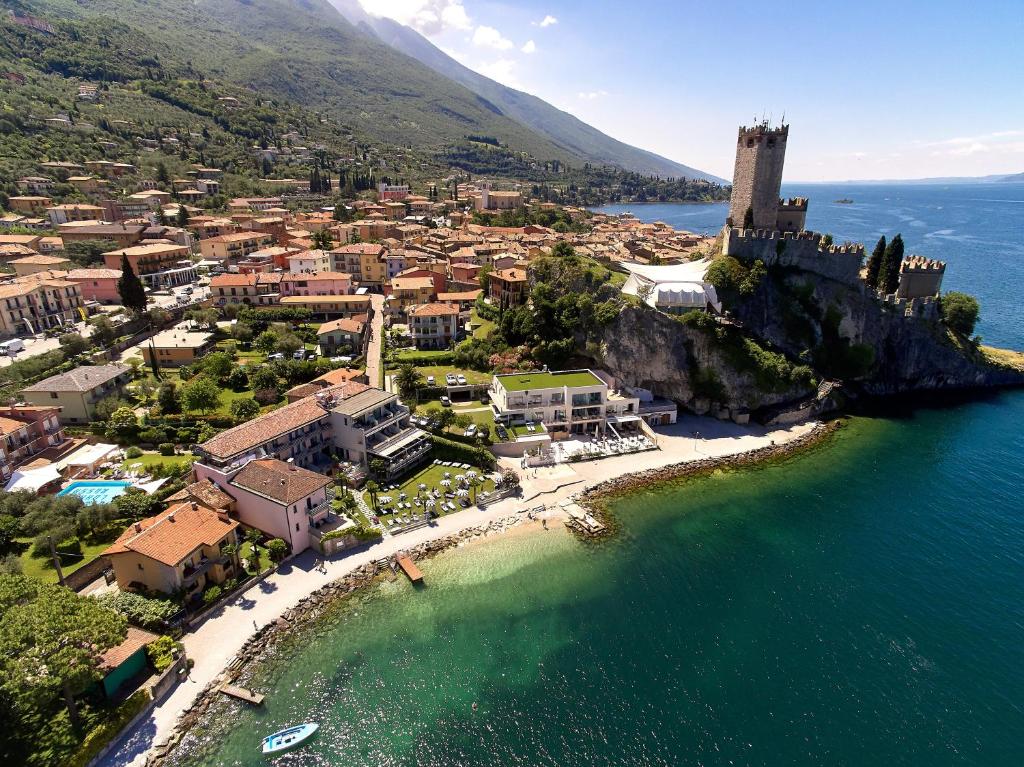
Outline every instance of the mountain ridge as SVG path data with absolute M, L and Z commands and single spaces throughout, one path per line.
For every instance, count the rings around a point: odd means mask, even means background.
M 501 110 L 505 114 L 572 153 L 587 157 L 591 163 L 613 165 L 646 175 L 673 177 L 701 178 L 728 185 L 727 180 L 625 143 L 607 135 L 571 114 L 548 103 L 536 96 L 501 84 L 470 69 L 446 54 L 417 31 L 388 18 L 373 16 L 365 11 L 357 0 L 328 0 L 338 13 L 358 29 L 396 50 L 415 59 L 439 74 L 462 85 Z

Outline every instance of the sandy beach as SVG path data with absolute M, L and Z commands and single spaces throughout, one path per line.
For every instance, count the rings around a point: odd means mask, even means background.
M 502 500 L 485 510 L 470 509 L 439 517 L 435 525 L 384 539 L 377 544 L 327 561 L 322 565 L 310 550 L 284 563 L 279 570 L 226 603 L 181 640 L 194 664 L 189 677 L 137 724 L 99 764 L 108 767 L 144 764 L 148 755 L 172 733 L 179 718 L 195 704 L 198 696 L 220 675 L 255 632 L 278 619 L 307 596 L 363 566 L 399 551 L 516 516 L 520 510 L 544 504 L 556 514 L 558 505 L 608 480 L 708 459 L 736 456 L 755 450 L 791 443 L 814 432 L 818 422 L 806 422 L 772 430 L 756 426 L 740 426 L 707 418 L 681 417 L 676 425 L 658 429 L 660 450 L 596 460 L 521 471 L 518 460 L 502 459 L 501 464 L 518 470 L 522 478 L 522 497 Z

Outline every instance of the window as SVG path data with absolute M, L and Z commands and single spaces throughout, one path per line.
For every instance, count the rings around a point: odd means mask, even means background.
M 298 523 L 296 523 L 295 526 L 295 530 L 298 532 L 300 529 L 300 527 Z
M 58 396 L 57 392 L 50 392 L 50 395 L 51 399 L 56 399 L 59 397 Z

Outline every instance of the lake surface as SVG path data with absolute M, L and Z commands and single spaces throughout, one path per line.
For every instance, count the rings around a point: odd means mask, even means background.
M 1011 391 L 964 406 L 856 419 L 826 446 L 780 464 L 675 484 L 621 499 L 614 504 L 621 532 L 605 544 L 582 544 L 563 531 L 516 533 L 458 549 L 421 564 L 428 585 L 420 591 L 399 580 L 338 605 L 333 614 L 274 660 L 254 670 L 250 684 L 270 694 L 262 711 L 220 700 L 174 760 L 176 765 L 259 765 L 259 738 L 289 724 L 316 719 L 323 730 L 309 745 L 272 763 L 282 765 L 1014 765 L 1024 759 L 1024 394 Z M 1024 347 L 1024 328 L 1014 312 L 990 310 L 1003 291 L 1020 288 L 1019 222 L 993 202 L 960 211 L 964 186 L 949 190 L 884 187 L 908 217 L 888 216 L 880 226 L 900 227 L 914 250 L 950 261 L 953 286 L 975 285 L 985 313 L 984 336 L 994 342 Z M 813 198 L 809 226 L 834 232 L 837 240 L 857 237 L 869 193 L 847 185 L 826 193 L 816 185 L 805 190 Z M 692 217 L 695 206 L 631 206 L 636 215 L 698 229 L 668 216 Z M 986 195 L 1024 198 L 1020 189 L 986 186 Z M 821 204 L 843 196 L 854 198 L 855 207 Z M 957 210 L 943 227 L 937 206 Z M 822 207 L 834 218 L 819 224 Z

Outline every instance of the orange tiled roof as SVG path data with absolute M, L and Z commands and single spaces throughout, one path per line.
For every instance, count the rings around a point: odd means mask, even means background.
M 196 503 L 185 502 L 171 507 L 160 514 L 132 525 L 103 554 L 107 556 L 132 551 L 172 567 L 176 566 L 201 546 L 216 544 L 226 535 L 237 528 L 239 523 L 218 512 Z
M 290 505 L 301 501 L 317 491 L 331 484 L 332 480 L 324 475 L 274 459 L 259 459 L 249 463 L 231 480 L 231 484 L 265 497 L 284 505 Z
M 408 312 L 409 316 L 419 317 L 458 315 L 459 309 L 456 304 L 446 303 L 427 303 L 411 308 Z

